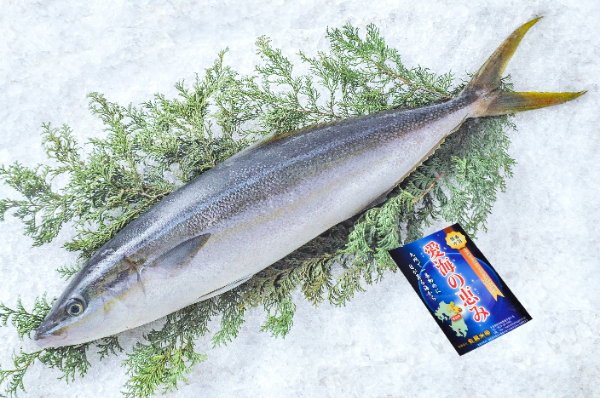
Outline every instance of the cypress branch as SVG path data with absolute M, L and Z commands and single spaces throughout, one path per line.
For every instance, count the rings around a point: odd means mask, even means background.
M 0 220 L 9 213 L 21 220 L 35 247 L 52 241 L 67 222 L 77 231 L 64 247 L 79 254 L 78 265 L 63 265 L 56 271 L 67 280 L 99 248 L 127 224 L 176 189 L 236 153 L 261 137 L 394 108 L 412 108 L 456 97 L 464 85 L 453 86 L 452 74 L 437 75 L 425 68 L 404 66 L 398 51 L 387 46 L 376 27 L 369 24 L 363 37 L 358 29 L 349 25 L 327 31 L 331 51 L 310 56 L 300 51 L 300 60 L 308 66 L 308 74 L 296 75 L 291 61 L 264 36 L 257 40 L 257 51 L 262 60 L 253 76 L 242 76 L 224 64 L 225 51 L 220 53 L 212 66 L 190 83 L 176 83 L 177 97 L 171 100 L 160 93 L 138 107 L 118 105 L 97 92 L 89 95 L 89 110 L 104 122 L 104 136 L 90 140 L 91 152 L 85 157 L 69 126 L 53 127 L 48 123 L 42 126 L 42 143 L 53 166 L 39 165 L 30 169 L 17 162 L 0 168 L 0 178 L 22 196 L 20 200 L 0 199 Z M 133 347 L 121 347 L 116 336 L 76 346 L 14 354 L 12 369 L 0 370 L 0 382 L 9 396 L 24 390 L 23 378 L 28 368 L 36 362 L 61 370 L 66 381 L 85 374 L 89 366 L 87 353 L 92 346 L 102 359 L 125 350 L 127 357 L 122 364 L 129 377 L 122 394 L 127 397 L 146 397 L 175 389 L 196 364 L 206 361 L 206 355 L 195 352 L 196 341 L 209 333 L 208 322 L 220 316 L 220 329 L 212 335 L 213 346 L 225 345 L 239 334 L 246 312 L 259 306 L 265 310 L 266 320 L 260 329 L 283 338 L 291 329 L 296 306 L 291 293 L 297 288 L 314 307 L 326 300 L 339 307 L 396 268 L 386 251 L 422 237 L 422 230 L 434 220 L 459 221 L 471 235 L 485 228 L 485 221 L 515 162 L 507 155 L 509 140 L 506 131 L 516 127 L 505 117 L 470 120 L 388 195 L 382 204 L 336 226 L 259 273 L 235 289 L 168 315 L 162 328 L 152 331 Z M 28 312 L 18 300 L 16 310 L 0 304 L 0 322 L 15 327 L 20 338 L 29 337 L 51 307 L 43 295 Z M 60 176 L 69 182 L 62 189 L 53 189 L 52 180 Z M 504 81 L 504 90 L 512 88 Z

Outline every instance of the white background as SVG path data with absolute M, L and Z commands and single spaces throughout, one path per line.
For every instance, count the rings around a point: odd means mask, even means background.
M 600 352 L 599 344 L 598 199 L 599 186 L 598 85 L 600 78 L 600 7 L 596 1 L 455 1 L 389 1 L 254 1 L 154 2 L 145 1 L 67 2 L 0 2 L 0 165 L 19 161 L 30 167 L 45 160 L 39 137 L 42 122 L 70 125 L 79 141 L 103 135 L 101 123 L 88 112 L 86 94 L 96 91 L 121 104 L 146 102 L 156 92 L 174 95 L 173 83 L 209 67 L 220 49 L 230 48 L 226 63 L 247 74 L 258 61 L 253 44 L 258 35 L 267 35 L 292 58 L 299 48 L 311 55 L 326 48 L 325 29 L 349 23 L 362 28 L 371 22 L 380 27 L 389 45 L 399 49 L 406 64 L 426 66 L 438 74 L 452 70 L 459 79 L 476 70 L 511 31 L 536 16 L 546 16 L 526 36 L 508 68 L 518 91 L 589 91 L 586 95 L 568 104 L 516 115 L 517 132 L 511 132 L 511 155 L 519 161 L 505 193 L 501 194 L 488 221 L 488 233 L 480 233 L 476 242 L 532 316 L 534 320 L 496 341 L 459 358 L 401 273 L 389 274 L 385 280 L 352 300 L 344 309 L 322 305 L 315 310 L 297 294 L 298 308 L 291 333 L 283 340 L 258 331 L 265 315 L 260 309 L 250 313 L 238 339 L 224 348 L 211 349 L 209 338 L 199 342 L 197 349 L 210 355 L 170 397 L 443 397 L 472 396 L 581 397 L 599 396 Z M 34 298 L 46 290 L 51 298 L 59 294 L 66 284 L 53 269 L 76 258 L 59 247 L 74 233 L 67 227 L 56 243 L 32 249 L 30 239 L 22 236 L 22 226 L 12 216 L 0 225 L 0 301 L 13 307 L 19 294 L 29 309 Z M 25 381 L 29 397 L 117 397 L 127 378 L 121 365 L 124 355 L 100 362 L 92 353 L 88 376 L 69 385 L 55 379 L 60 373 L 38 365 L 30 370 Z M 0 328 L 0 365 L 10 367 L 10 354 L 21 346 L 33 351 L 33 343 L 19 340 L 13 328 Z M 122 335 L 122 343 L 129 348 L 147 328 Z M 15 196 L 8 188 L 0 187 L 0 196 Z M 450 224 L 442 221 L 426 232 L 432 232 Z

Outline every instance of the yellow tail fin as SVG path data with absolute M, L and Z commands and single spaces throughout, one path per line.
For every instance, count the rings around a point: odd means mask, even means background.
M 501 115 L 540 108 L 555 105 L 569 101 L 582 95 L 586 91 L 578 92 L 553 93 L 531 92 L 506 92 L 500 90 L 500 79 L 508 63 L 526 32 L 543 17 L 539 17 L 524 24 L 513 32 L 498 48 L 490 57 L 474 76 L 464 91 L 464 95 L 475 95 L 479 97 L 475 111 L 474 117 Z

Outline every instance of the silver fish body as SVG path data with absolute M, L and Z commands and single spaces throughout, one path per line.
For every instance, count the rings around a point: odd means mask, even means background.
M 426 158 L 442 141 L 468 118 L 494 114 L 498 97 L 483 85 L 489 77 L 483 76 L 470 85 L 461 96 L 447 102 L 411 110 L 393 110 L 291 133 L 263 141 L 223 162 L 173 193 L 128 225 L 98 251 L 72 280 L 37 331 L 35 338 L 41 347 L 71 345 L 98 339 L 150 322 L 195 302 L 232 288 L 330 228 L 360 212 L 391 189 Z

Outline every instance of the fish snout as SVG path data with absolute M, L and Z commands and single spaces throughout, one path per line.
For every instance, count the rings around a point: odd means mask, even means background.
M 60 329 L 56 330 L 56 325 L 50 325 L 50 327 L 43 324 L 38 327 L 35 333 L 33 338 L 37 345 L 41 348 L 45 348 L 56 347 L 61 346 L 60 342 L 64 341 L 68 337 L 68 333 Z

